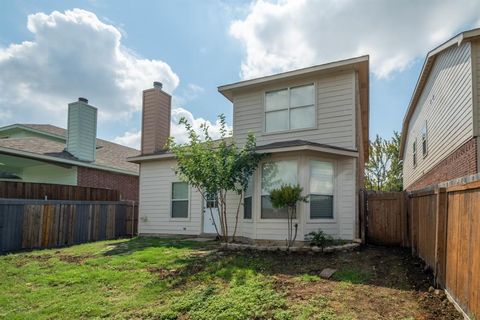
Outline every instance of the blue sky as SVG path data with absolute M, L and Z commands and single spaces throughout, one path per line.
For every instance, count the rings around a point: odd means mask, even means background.
M 369 53 L 371 57 L 370 96 L 370 135 L 391 136 L 393 130 L 400 130 L 403 117 L 427 51 L 462 30 L 478 26 L 480 7 L 478 1 L 424 1 L 420 4 L 413 1 L 394 2 L 375 0 L 367 2 L 351 1 L 227 1 L 92 1 L 0 1 L 0 92 L 0 125 L 21 122 L 50 123 L 66 127 L 66 104 L 84 95 L 100 110 L 98 133 L 100 137 L 131 145 L 138 145 L 140 121 L 141 89 L 148 88 L 153 80 L 161 80 L 174 96 L 174 118 L 186 115 L 194 122 L 211 121 L 214 131 L 216 115 L 224 113 L 231 124 L 231 104 L 217 92 L 217 86 L 249 78 Z M 181 129 L 174 129 L 174 135 L 182 135 Z M 447 12 L 450 19 L 444 19 Z

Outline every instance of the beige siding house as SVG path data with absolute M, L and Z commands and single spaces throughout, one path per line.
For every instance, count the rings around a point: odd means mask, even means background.
M 268 195 L 270 189 L 281 183 L 298 183 L 303 187 L 305 195 L 309 195 L 310 201 L 299 206 L 297 214 L 299 241 L 309 232 L 321 230 L 337 238 L 348 239 L 358 238 L 360 220 L 356 193 L 362 185 L 364 161 L 367 157 L 369 102 L 368 56 L 350 59 L 218 87 L 219 92 L 233 103 L 233 137 L 240 145 L 245 143 L 248 133 L 254 133 L 257 140 L 257 152 L 268 154 L 253 176 L 243 201 L 237 235 L 245 239 L 256 240 L 285 240 L 287 236 L 287 226 L 285 212 L 272 208 Z M 142 137 L 142 154 L 130 160 L 140 164 L 140 204 L 139 233 L 149 235 L 166 235 L 171 234 L 202 235 L 215 233 L 210 214 L 204 214 L 206 207 L 215 209 L 215 201 L 204 201 L 198 191 L 181 182 L 174 172 L 175 158 L 166 150 L 157 149 L 153 152 L 144 152 L 143 145 L 151 149 L 152 139 L 158 139 L 155 123 L 147 122 L 144 115 L 142 132 L 149 134 Z M 169 96 L 158 87 L 144 91 L 144 113 L 154 113 L 163 110 L 164 117 L 170 118 Z M 231 194 L 228 202 L 233 206 L 228 211 L 232 230 L 239 196 Z M 164 126 L 160 126 L 158 130 L 164 130 Z M 154 96 L 162 98 L 152 100 Z
M 479 85 L 480 63 L 480 29 L 461 33 L 430 52 L 427 56 L 403 123 L 401 151 L 401 155 L 404 162 L 403 179 L 404 188 L 408 190 L 420 189 L 435 184 L 478 173 L 479 163 L 478 153 L 480 149 Z

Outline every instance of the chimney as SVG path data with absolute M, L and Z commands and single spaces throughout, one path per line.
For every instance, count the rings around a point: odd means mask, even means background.
M 94 107 L 88 104 L 88 99 L 80 97 L 77 101 L 69 104 L 68 107 L 67 145 L 66 150 L 71 154 L 80 160 L 90 162 L 95 162 L 96 146 L 97 120 L 97 108 Z
M 159 82 L 153 82 L 153 88 L 143 91 L 143 97 L 142 106 L 143 110 L 142 115 L 142 130 L 141 151 L 142 155 L 151 154 L 164 149 L 170 134 L 171 102 L 171 96 L 162 90 L 162 84 Z

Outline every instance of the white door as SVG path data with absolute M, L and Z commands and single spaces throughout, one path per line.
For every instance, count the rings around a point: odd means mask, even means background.
M 212 234 L 216 234 L 216 232 L 214 224 L 212 218 L 212 214 L 216 225 L 220 232 L 219 217 L 218 201 L 213 199 L 208 199 L 204 207 L 205 208 L 203 224 L 203 233 Z

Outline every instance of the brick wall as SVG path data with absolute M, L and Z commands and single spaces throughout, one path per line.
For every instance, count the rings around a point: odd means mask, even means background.
M 139 177 L 130 175 L 123 174 L 100 170 L 82 167 L 78 167 L 77 178 L 77 185 L 79 186 L 103 188 L 115 189 L 120 191 L 121 199 L 126 200 L 133 200 L 138 201 Z
M 430 185 L 436 184 L 450 180 L 466 176 L 475 174 L 478 172 L 477 167 L 477 148 L 476 139 L 473 138 L 459 148 L 416 181 L 406 188 L 407 191 L 422 189 Z

